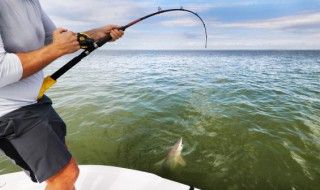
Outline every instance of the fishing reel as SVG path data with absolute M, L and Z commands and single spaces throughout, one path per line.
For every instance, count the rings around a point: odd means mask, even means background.
M 76 34 L 77 40 L 79 43 L 81 49 L 86 49 L 92 46 L 93 46 L 94 42 L 95 41 L 86 34 L 87 33 L 78 33 Z

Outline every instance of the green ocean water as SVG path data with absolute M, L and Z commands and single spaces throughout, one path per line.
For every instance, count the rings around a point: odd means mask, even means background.
M 320 51 L 109 51 L 99 50 L 86 58 L 78 65 L 62 77 L 55 86 L 48 91 L 47 95 L 53 100 L 55 108 L 68 125 L 67 139 L 68 147 L 79 164 L 92 164 L 118 166 L 154 173 L 163 177 L 186 184 L 191 184 L 204 190 L 225 189 L 231 190 L 244 189 L 272 189 L 287 190 L 320 189 Z M 165 172 L 154 165 L 168 155 L 169 150 L 181 136 L 185 147 L 181 153 L 188 166 Z M 19 171 L 3 154 L 0 158 L 0 174 Z M 73 57 L 67 56 L 56 61 L 45 70 L 49 75 Z

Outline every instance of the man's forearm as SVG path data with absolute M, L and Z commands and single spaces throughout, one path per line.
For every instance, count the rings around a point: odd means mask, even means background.
M 23 71 L 22 79 L 26 78 L 38 72 L 59 57 L 62 56 L 61 52 L 57 51 L 56 50 L 52 44 L 49 45 L 42 48 L 31 52 L 25 53 L 17 53 L 17 55 L 22 63 Z
M 76 37 L 74 36 L 72 32 L 67 31 L 66 29 L 59 28 L 54 31 L 53 36 L 53 42 L 49 45 L 37 50 L 31 52 L 25 53 L 17 53 L 17 55 L 20 59 L 23 68 L 23 72 L 22 79 L 30 76 L 40 71 L 41 70 L 57 58 L 67 54 L 72 53 L 80 49 L 80 47 Z
M 88 35 L 89 35 L 90 38 L 94 39 L 94 41 L 97 41 L 101 39 L 106 36 L 106 33 L 101 30 L 103 29 L 99 28 L 98 29 L 94 29 L 87 31 L 83 32 L 86 33 Z

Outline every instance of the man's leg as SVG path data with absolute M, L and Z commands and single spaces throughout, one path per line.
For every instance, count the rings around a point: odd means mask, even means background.
M 5 131 L 0 131 L 2 136 L 0 138 L 5 140 L 1 141 L 0 148 L 8 156 L 17 164 L 29 173 L 33 181 L 41 182 L 45 181 L 48 183 L 47 190 L 73 190 L 75 182 L 79 174 L 79 170 L 76 162 L 65 146 L 66 125 L 63 121 L 52 108 L 50 99 L 44 96 L 38 103 L 23 107 L 1 117 L 1 127 L 5 129 Z
M 47 180 L 46 179 L 47 185 L 46 190 L 75 190 L 74 185 L 77 179 L 79 174 L 79 170 L 78 166 L 76 162 L 72 157 L 71 159 L 67 166 L 65 167 L 56 174 Z

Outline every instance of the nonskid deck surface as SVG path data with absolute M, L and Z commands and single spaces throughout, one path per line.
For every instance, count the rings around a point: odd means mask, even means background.
M 76 183 L 76 189 L 79 190 L 143 190 L 164 190 L 162 189 L 171 190 L 186 190 L 193 189 L 190 186 L 182 184 L 162 178 L 158 176 L 153 174 L 140 171 L 116 167 L 108 166 L 86 165 L 80 165 L 80 174 L 78 179 Z M 27 175 L 23 171 L 15 173 L 0 175 L 0 190 L 44 190 L 45 186 L 45 183 L 39 184 L 33 183 Z

